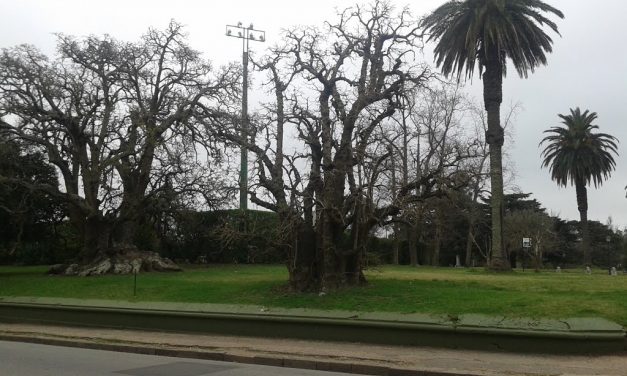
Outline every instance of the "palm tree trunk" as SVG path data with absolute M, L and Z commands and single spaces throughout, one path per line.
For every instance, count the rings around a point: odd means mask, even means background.
M 511 268 L 506 259 L 503 237 L 503 187 L 501 151 L 502 149 L 500 145 L 491 144 L 490 147 L 491 203 L 492 227 L 492 255 L 490 264 L 490 268 L 494 270 L 510 270 Z
M 500 58 L 492 53 L 486 64 L 486 69 L 483 75 L 484 93 L 484 101 L 487 117 L 488 129 L 486 133 L 486 141 L 489 146 L 490 156 L 491 200 L 492 230 L 492 255 L 489 269 L 503 271 L 511 270 L 511 266 L 507 261 L 504 247 L 503 236 L 503 200 L 502 148 L 504 141 L 504 131 L 500 124 L 500 105 L 502 101 L 502 68 Z
M 582 244 L 584 260 L 584 265 L 590 266 L 591 264 L 590 242 L 589 225 L 588 227 L 587 214 L 588 207 L 587 196 L 587 190 L 583 179 L 577 178 L 575 181 L 576 194 L 577 200 L 578 210 L 580 214 L 580 221 L 582 233 Z

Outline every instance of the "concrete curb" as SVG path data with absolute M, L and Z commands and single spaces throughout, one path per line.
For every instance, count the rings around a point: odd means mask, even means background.
M 390 376 L 480 376 L 480 374 L 431 371 L 427 370 L 418 370 L 372 365 L 331 361 L 321 361 L 287 357 L 253 356 L 242 355 L 219 351 L 207 351 L 151 346 L 135 344 L 93 342 L 82 340 L 75 340 L 0 333 L 0 340 L 5 341 L 21 342 L 57 346 L 130 353 L 171 357 L 229 362 L 291 368 L 338 372 L 367 375 Z
M 463 315 L 455 318 L 410 314 L 395 314 L 305 310 L 301 309 L 268 309 L 264 307 L 163 303 L 139 303 L 40 298 L 0 298 L 0 321 L 165 331 L 220 334 L 277 338 L 287 338 L 413 346 L 425 346 L 482 350 L 556 354 L 573 353 L 607 353 L 620 352 L 627 349 L 624 329 L 619 325 L 603 319 L 591 318 L 575 318 L 564 320 L 539 320 L 498 318 L 479 315 Z

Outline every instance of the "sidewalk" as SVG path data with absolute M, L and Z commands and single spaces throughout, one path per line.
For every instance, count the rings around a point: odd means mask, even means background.
M 260 338 L 125 330 L 0 323 L 0 340 L 32 342 L 47 344 L 160 355 L 207 359 L 300 368 L 327 370 L 360 374 L 399 376 L 430 376 L 463 375 L 481 376 L 524 375 L 540 375 L 623 376 L 627 374 L 627 354 L 596 356 L 552 356 L 459 350 L 452 350 L 418 347 L 389 346 L 353 343 L 337 343 L 313 341 Z
M 51 325 L 60 325 L 184 333 L 263 338 L 285 338 L 331 342 L 352 340 L 371 344 L 418 347 L 434 347 L 492 352 L 507 351 L 514 353 L 557 354 L 612 354 L 627 351 L 625 328 L 616 323 L 596 317 L 555 319 L 514 318 L 473 314 L 465 314 L 456 316 L 413 313 L 336 311 L 296 308 L 284 308 L 241 305 L 228 305 L 204 303 L 136 302 L 30 297 L 0 297 L 0 322 Z

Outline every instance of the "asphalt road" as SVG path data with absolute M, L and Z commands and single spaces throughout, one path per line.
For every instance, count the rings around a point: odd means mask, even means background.
M 5 376 L 154 376 L 289 376 L 345 376 L 348 374 L 253 365 L 155 356 L 44 345 L 14 342 L 0 341 L 0 375 Z

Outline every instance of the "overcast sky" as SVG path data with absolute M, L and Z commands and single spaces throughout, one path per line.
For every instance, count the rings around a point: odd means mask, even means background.
M 597 125 L 620 140 L 617 168 L 610 180 L 598 189 L 589 188 L 589 219 L 605 222 L 610 215 L 619 227 L 627 227 L 627 203 L 624 188 L 627 184 L 627 52 L 624 27 L 627 4 L 624 0 L 545 0 L 562 11 L 567 18 L 557 21 L 562 38 L 555 36 L 554 53 L 549 56 L 549 65 L 539 69 L 527 79 L 520 79 L 512 70 L 504 82 L 504 105 L 518 101 L 523 107 L 515 123 L 515 144 L 504 146 L 510 149 L 517 175 L 516 184 L 523 192 L 531 192 L 551 212 L 564 218 L 578 219 L 574 187 L 560 188 L 550 179 L 548 170 L 540 168 L 541 160 L 538 144 L 543 136 L 541 131 L 559 124 L 558 113 L 568 113 L 569 109 L 578 106 L 598 113 Z M 106 33 L 123 40 L 134 41 L 150 27 L 164 28 L 172 18 L 187 26 L 191 45 L 218 64 L 241 60 L 241 46 L 236 39 L 224 37 L 225 25 L 241 21 L 246 25 L 252 22 L 257 29 L 266 30 L 266 38 L 270 44 L 277 39 L 281 28 L 297 25 L 320 25 L 323 20 L 332 18 L 336 7 L 341 8 L 353 5 L 355 1 L 336 0 L 292 1 L 253 0 L 209 1 L 113 0 L 101 1 L 77 0 L 0 0 L 0 48 L 26 43 L 33 44 L 49 55 L 54 54 L 56 32 L 80 36 Z M 442 4 L 442 0 L 415 0 L 408 4 L 414 14 L 422 16 Z M 468 89 L 477 99 L 481 100 L 481 81 L 476 77 Z M 256 43 L 250 47 L 260 54 L 267 45 Z M 407 5 L 407 1 L 391 0 L 400 7 Z

